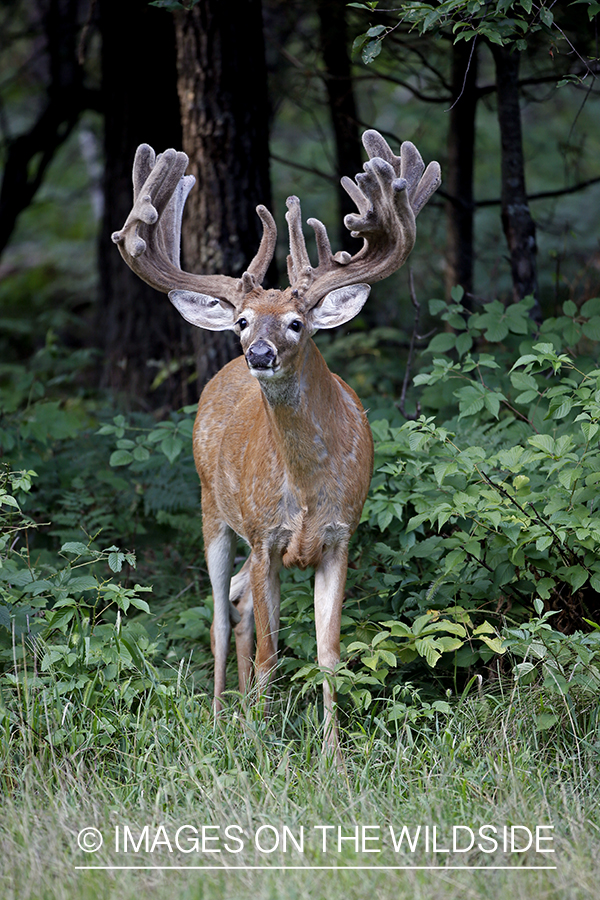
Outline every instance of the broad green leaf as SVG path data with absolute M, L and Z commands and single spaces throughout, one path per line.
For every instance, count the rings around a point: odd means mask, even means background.
M 397 660 L 396 655 L 392 652 L 388 650 L 383 649 L 379 649 L 377 652 L 383 662 L 387 665 L 394 668 L 397 664 Z
M 377 647 L 381 642 L 387 640 L 390 636 L 390 632 L 386 631 L 377 633 L 373 639 L 372 644 L 373 648 Z
M 595 315 L 582 325 L 582 331 L 585 337 L 594 342 L 600 341 L 600 315 Z
M 425 352 L 430 353 L 444 353 L 456 346 L 456 337 L 453 333 L 445 332 L 437 335 L 431 340 Z
M 563 577 L 570 585 L 573 591 L 576 591 L 585 584 L 588 578 L 588 573 L 581 565 L 577 565 L 568 567 Z
M 399 637 L 412 637 L 413 633 L 411 629 L 405 623 L 399 622 L 395 622 L 391 623 L 386 623 L 391 629 L 392 636 Z M 600 578 L 600 574 L 598 577 Z
M 556 443 L 553 437 L 547 434 L 539 434 L 528 438 L 528 443 L 552 457 L 556 452 Z
M 97 590 L 99 586 L 97 580 L 91 576 L 77 576 L 69 579 L 68 585 L 69 591 L 78 591 Z
M 119 551 L 114 551 L 109 554 L 108 561 L 109 566 L 111 570 L 115 573 L 119 573 L 122 569 L 122 565 L 125 559 L 125 554 Z
M 374 59 L 378 57 L 382 49 L 382 39 L 376 39 L 368 42 L 363 48 L 361 53 L 361 57 L 364 63 L 367 65 L 374 61 Z
M 524 372 L 517 371 L 510 374 L 511 382 L 516 389 L 522 391 L 534 391 L 536 395 L 538 391 L 537 380 L 531 375 Z
M 181 439 L 176 436 L 171 434 L 166 437 L 160 444 L 160 448 L 171 464 L 172 464 L 179 455 L 183 447 L 183 443 Z
M 600 297 L 594 297 L 585 302 L 581 308 L 580 312 L 582 316 L 590 318 L 594 316 L 600 317 Z
M 437 639 L 437 645 L 442 652 L 452 652 L 459 649 L 464 645 L 464 641 L 460 640 L 459 638 L 447 636 L 442 636 Z
M 535 716 L 535 730 L 539 732 L 547 730 L 553 727 L 559 721 L 559 717 L 553 713 L 542 713 Z
M 447 305 L 446 301 L 438 299 L 430 299 L 428 303 L 430 315 L 435 316 L 447 309 Z
M 491 638 L 486 635 L 479 635 L 478 639 L 482 641 L 493 653 L 498 654 L 503 654 L 506 652 L 506 648 L 504 647 L 502 639 L 498 637 Z
M 458 353 L 461 357 L 470 350 L 473 345 L 473 340 L 471 336 L 468 332 L 466 332 L 459 335 L 456 339 L 456 349 Z
M 141 598 L 134 595 L 129 598 L 132 606 L 147 613 L 150 613 L 150 608 L 147 602 Z
M 499 411 L 501 399 L 505 399 L 498 393 L 489 393 L 489 392 L 484 395 L 484 403 L 487 410 L 496 418 L 498 418 Z
M 600 573 L 594 573 L 590 579 L 590 585 L 596 592 L 600 593 Z
M 134 458 L 131 452 L 127 450 L 116 450 L 111 455 L 109 461 L 109 465 L 114 467 L 126 465 L 130 464 Z
M 136 461 L 144 461 L 150 458 L 150 452 L 145 446 L 137 445 L 133 451 L 133 456 Z
M 556 419 L 563 418 L 570 412 L 573 407 L 573 402 L 569 398 L 565 398 L 556 409 L 553 410 L 552 414 L 552 418 Z
M 435 639 L 426 637 L 424 638 L 419 638 L 415 643 L 415 648 L 420 656 L 424 657 L 427 663 L 433 668 L 441 657 L 440 651 L 436 648 Z
M 88 555 L 90 551 L 87 545 L 81 542 L 67 542 L 62 545 L 60 549 L 60 553 L 68 553 L 73 554 L 77 556 L 84 555 Z
M 553 535 L 549 533 L 550 534 L 543 535 L 536 540 L 536 549 L 541 551 L 545 550 L 552 545 L 554 539 Z

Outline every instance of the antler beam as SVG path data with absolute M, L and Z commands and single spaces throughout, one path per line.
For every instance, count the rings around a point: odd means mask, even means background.
M 187 272 L 180 267 L 181 220 L 186 199 L 195 181 L 195 177 L 183 175 L 189 162 L 187 154 L 170 149 L 156 157 L 154 150 L 148 144 L 141 144 L 136 153 L 133 170 L 134 205 L 122 229 L 113 233 L 112 238 L 128 266 L 146 282 L 159 291 L 186 290 L 209 295 L 237 306 L 243 294 L 262 282 L 274 253 L 277 235 L 274 219 L 265 206 L 258 206 L 257 212 L 263 224 L 263 234 L 258 252 L 241 279 L 223 275 L 200 275 Z
M 365 282 L 370 284 L 385 278 L 402 266 L 413 247 L 416 235 L 415 217 L 441 183 L 440 167 L 437 162 L 430 163 L 427 169 L 416 147 L 409 141 L 401 145 L 400 156 L 396 156 L 378 131 L 368 130 L 362 136 L 370 160 L 364 164 L 364 173 L 357 174 L 356 181 L 344 176 L 341 183 L 357 207 L 359 213 L 347 215 L 343 221 L 354 237 L 363 237 L 363 247 L 353 256 L 345 252 L 333 254 L 325 226 L 317 219 L 309 219 L 308 224 L 314 229 L 318 255 L 318 266 L 311 268 L 302 232 L 300 203 L 297 197 L 289 197 L 287 218 L 290 234 L 290 255 L 288 259 L 288 272 L 291 284 L 304 299 L 307 308 L 316 305 L 325 294 L 338 287 Z

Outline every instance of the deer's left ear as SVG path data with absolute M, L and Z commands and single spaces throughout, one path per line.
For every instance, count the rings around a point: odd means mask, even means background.
M 368 284 L 355 284 L 334 290 L 327 294 L 321 302 L 310 311 L 308 318 L 310 323 L 314 330 L 332 328 L 343 324 L 349 321 L 359 313 L 367 299 L 371 289 Z

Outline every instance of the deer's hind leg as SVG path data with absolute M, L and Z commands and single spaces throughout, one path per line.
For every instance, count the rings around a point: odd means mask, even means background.
M 250 580 L 251 558 L 251 553 L 238 573 L 232 578 L 229 598 L 231 606 L 231 617 L 234 624 L 238 670 L 239 689 L 242 694 L 246 692 L 252 672 L 254 649 L 254 621 L 253 598 Z
M 259 694 L 265 694 L 277 662 L 277 650 L 280 616 L 280 595 L 279 572 L 281 565 L 281 556 L 275 552 L 264 549 L 253 548 L 251 559 L 250 577 L 256 626 L 256 678 Z M 268 698 L 265 696 L 265 710 L 268 705 Z

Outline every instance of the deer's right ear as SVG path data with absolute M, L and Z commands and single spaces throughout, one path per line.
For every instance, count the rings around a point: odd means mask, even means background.
M 236 313 L 234 307 L 225 301 L 221 301 L 214 297 L 205 294 L 184 290 L 174 290 L 169 292 L 168 297 L 184 319 L 194 325 L 208 330 L 219 331 L 233 329 L 236 319 Z

